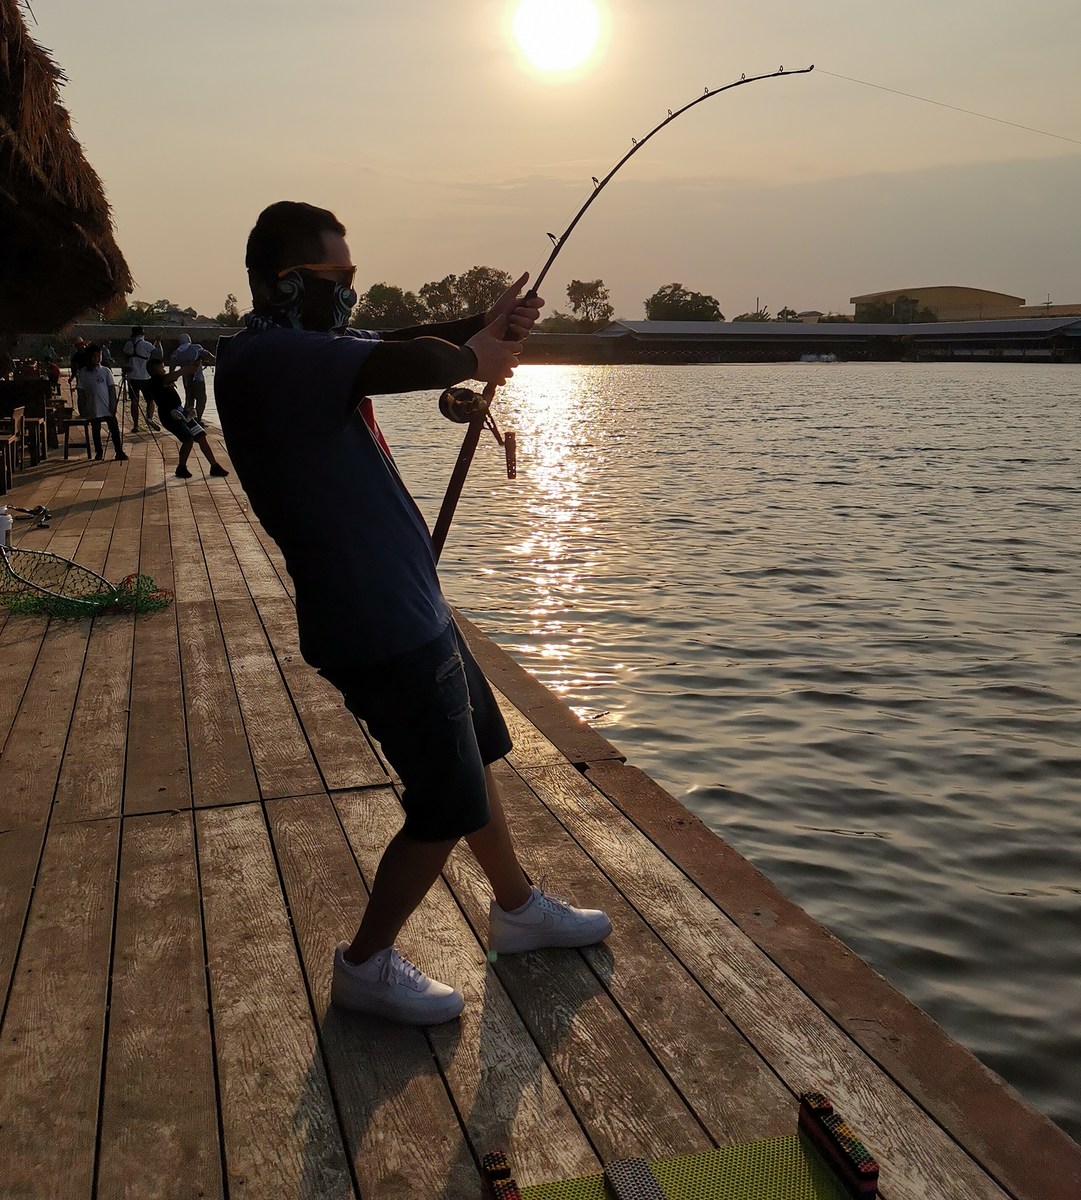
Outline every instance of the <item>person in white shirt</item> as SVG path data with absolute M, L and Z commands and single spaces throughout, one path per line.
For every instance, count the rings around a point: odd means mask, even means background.
M 103 365 L 101 347 L 89 344 L 83 351 L 77 373 L 77 388 L 80 414 L 90 421 L 97 461 L 101 461 L 104 457 L 100 426 L 105 423 L 109 430 L 117 461 L 129 458 L 123 450 L 118 422 L 116 417 L 117 395 L 112 371 Z
M 146 422 L 149 429 L 157 431 L 161 428 L 154 420 L 153 402 L 147 389 L 149 378 L 147 364 L 154 351 L 154 346 L 144 336 L 143 327 L 137 326 L 132 329 L 132 336 L 123 347 L 124 364 L 123 373 L 127 382 L 132 405 L 132 431 L 137 432 L 139 428 L 139 396 L 143 397 L 146 409 Z
M 201 422 L 207 401 L 206 385 L 203 368 L 214 363 L 215 357 L 201 345 L 193 343 L 188 333 L 181 333 L 178 344 L 169 358 L 169 366 L 182 368 L 194 366 L 190 374 L 185 370 L 181 377 L 185 395 L 185 416 Z

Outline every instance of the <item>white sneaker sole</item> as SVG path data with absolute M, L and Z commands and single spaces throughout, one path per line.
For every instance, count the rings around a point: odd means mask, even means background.
M 464 1009 L 464 997 L 456 991 L 445 997 L 433 1000 L 422 1000 L 415 1004 L 394 1003 L 383 998 L 372 996 L 358 996 L 352 993 L 348 981 L 339 982 L 337 978 L 332 983 L 331 1002 L 334 1006 L 347 1011 L 380 1017 L 403 1024 L 421 1026 L 441 1024 L 459 1017 Z
M 612 930 L 611 922 L 606 916 L 603 921 L 599 919 L 589 926 L 584 926 L 571 930 L 556 931 L 546 934 L 542 930 L 521 929 L 499 929 L 489 937 L 489 948 L 497 953 L 525 953 L 533 950 L 561 948 L 581 948 L 599 943 L 609 936 Z

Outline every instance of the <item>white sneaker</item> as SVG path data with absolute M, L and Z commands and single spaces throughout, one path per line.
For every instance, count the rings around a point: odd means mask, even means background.
M 489 922 L 489 948 L 499 953 L 518 953 L 543 948 L 588 946 L 603 940 L 612 930 L 611 921 L 603 911 L 576 908 L 534 886 L 531 899 L 524 908 L 510 913 L 505 911 L 493 900 L 490 905 Z
M 439 1024 L 459 1016 L 464 1009 L 464 997 L 460 992 L 446 984 L 431 979 L 392 947 L 378 953 L 361 964 L 354 964 L 345 959 L 344 952 L 350 943 L 343 942 L 338 945 L 335 956 L 331 996 L 332 1003 L 339 1007 L 413 1025 Z

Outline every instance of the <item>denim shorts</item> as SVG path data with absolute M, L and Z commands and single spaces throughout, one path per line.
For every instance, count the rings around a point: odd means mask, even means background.
M 483 828 L 490 819 L 484 767 L 509 753 L 512 741 L 491 689 L 453 621 L 437 639 L 418 648 L 369 665 L 342 669 L 323 668 L 321 672 L 342 694 L 348 709 L 365 723 L 403 783 L 404 832 L 414 840 L 430 842 L 457 839 Z

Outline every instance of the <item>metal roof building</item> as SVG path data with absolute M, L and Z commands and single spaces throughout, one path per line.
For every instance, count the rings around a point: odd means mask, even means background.
M 1031 358 L 1058 361 L 1081 361 L 1081 319 L 1070 317 L 1049 319 L 1019 318 L 1013 320 L 890 324 L 835 323 L 618 321 L 594 335 L 534 335 L 525 343 L 524 361 L 598 362 L 682 362 L 686 363 L 798 361 L 805 356 L 833 356 L 842 361 L 888 361 L 946 359 L 994 361 Z

